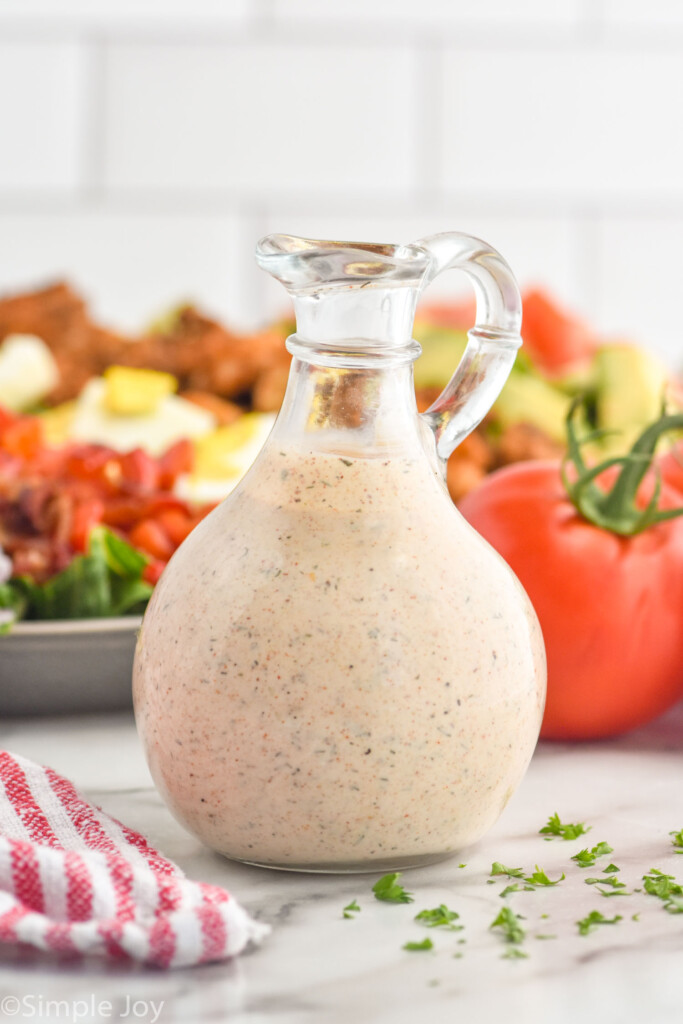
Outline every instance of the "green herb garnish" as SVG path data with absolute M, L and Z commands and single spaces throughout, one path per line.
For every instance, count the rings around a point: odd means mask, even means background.
M 669 834 L 673 837 L 672 844 L 675 848 L 675 852 L 678 853 L 683 854 L 683 829 L 677 831 L 671 831 Z
M 401 872 L 387 873 L 379 879 L 372 888 L 375 898 L 381 901 L 396 903 L 409 903 L 414 902 L 413 895 L 405 890 L 403 886 L 398 881 L 401 877 Z
M 666 874 L 656 869 L 652 869 L 643 878 L 645 892 L 660 899 L 664 904 L 664 908 L 668 913 L 675 914 L 683 913 L 683 887 L 675 881 L 674 876 Z
M 511 868 L 506 866 L 499 862 L 493 862 L 491 870 L 491 876 L 505 875 L 509 878 L 517 878 L 526 883 L 523 887 L 516 883 L 507 887 L 500 896 L 506 895 L 511 892 L 519 891 L 523 888 L 527 891 L 532 891 L 538 886 L 553 886 L 557 884 L 565 878 L 564 872 L 556 881 L 551 881 L 545 872 L 536 865 L 536 870 L 531 874 L 527 876 L 522 868 Z
M 613 852 L 613 849 L 605 842 L 600 842 L 591 849 L 586 849 L 582 850 L 571 858 L 581 867 L 593 866 L 597 858 Z
M 564 871 L 558 879 L 554 881 L 550 880 L 546 873 L 536 865 L 536 870 L 530 875 L 524 878 L 525 882 L 533 886 L 554 886 L 565 879 Z
M 433 944 L 431 938 L 426 938 L 420 942 L 411 941 L 404 944 L 402 948 L 407 951 L 427 951 L 433 949 Z
M 510 878 L 524 878 L 524 872 L 522 868 L 511 868 L 506 866 L 499 862 L 493 862 L 490 874 L 492 876 L 505 875 Z
M 15 619 L 22 618 L 33 620 L 94 618 L 118 616 L 142 609 L 151 595 L 153 587 L 141 578 L 149 559 L 106 527 L 98 526 L 91 531 L 87 553 L 75 557 L 65 569 L 40 585 L 25 576 L 14 578 L 0 588 L 0 608 L 11 611 Z
M 565 824 L 560 821 L 559 814 L 555 813 L 550 816 L 546 825 L 539 830 L 539 834 L 545 835 L 550 838 L 555 837 L 560 837 L 564 840 L 571 840 L 575 839 L 591 830 L 590 826 L 586 827 L 584 823 Z
M 518 883 L 514 883 L 509 885 L 499 894 L 501 898 L 503 898 L 512 893 L 520 891 L 535 891 L 535 886 L 531 885 L 521 885 Z
M 626 884 L 620 881 L 616 876 L 613 875 L 606 878 L 586 878 L 585 883 L 589 885 L 607 885 L 617 889 L 625 888 Z
M 609 925 L 616 924 L 623 919 L 620 914 L 612 918 L 606 918 L 603 914 L 598 911 L 592 911 L 584 918 L 576 922 L 579 930 L 579 934 L 584 936 L 595 930 L 599 925 Z
M 454 921 L 459 918 L 459 914 L 449 909 L 443 903 L 438 908 L 421 910 L 415 917 L 415 920 L 423 922 L 428 927 L 442 927 L 452 931 L 461 930 L 463 926 L 453 924 Z
M 343 918 L 348 919 L 353 919 L 355 913 L 357 913 L 362 910 L 355 899 L 344 908 L 343 909 Z
M 602 870 L 604 874 L 612 873 L 616 873 L 620 871 L 620 868 L 613 863 L 611 863 Z
M 520 944 L 524 940 L 526 932 L 519 922 L 522 919 L 508 906 L 504 906 L 490 925 L 490 929 L 499 928 L 503 934 L 504 941 L 514 944 Z
M 512 946 L 506 950 L 506 952 L 501 955 L 501 958 L 506 959 L 519 959 L 528 958 L 529 954 L 515 946 Z

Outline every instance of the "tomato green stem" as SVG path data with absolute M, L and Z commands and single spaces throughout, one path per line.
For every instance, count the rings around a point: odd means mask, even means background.
M 683 514 L 683 507 L 672 509 L 659 509 L 661 482 L 657 469 L 652 495 L 645 509 L 639 508 L 636 503 L 637 494 L 645 475 L 652 466 L 658 441 L 664 433 L 683 429 L 683 413 L 671 414 L 663 413 L 659 419 L 645 428 L 628 453 L 610 458 L 592 467 L 586 466 L 581 449 L 595 434 L 581 440 L 577 437 L 575 419 L 583 400 L 580 396 L 572 404 L 567 416 L 568 451 L 562 467 L 562 476 L 569 498 L 581 514 L 596 526 L 624 536 L 632 536 L 656 524 Z M 617 466 L 622 466 L 615 482 L 609 491 L 599 487 L 594 481 L 607 470 Z M 569 463 L 573 466 L 575 472 L 571 480 L 567 471 Z

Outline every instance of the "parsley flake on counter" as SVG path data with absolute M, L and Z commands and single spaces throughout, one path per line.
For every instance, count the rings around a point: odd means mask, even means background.
M 597 858 L 612 853 L 613 849 L 605 842 L 600 842 L 591 849 L 586 849 L 582 850 L 571 858 L 581 867 L 586 867 L 593 866 Z
M 503 898 L 512 893 L 520 891 L 535 891 L 535 886 L 531 885 L 521 885 L 518 883 L 514 883 L 509 885 L 499 894 L 501 898 Z
M 669 834 L 673 837 L 672 844 L 675 848 L 675 852 L 678 853 L 683 854 L 683 828 L 678 831 L 671 831 Z
M 613 873 L 617 873 L 621 870 L 618 866 L 611 862 L 608 866 L 603 869 L 603 874 Z
M 600 925 L 611 925 L 616 924 L 623 919 L 621 915 L 616 915 L 612 918 L 606 918 L 603 914 L 598 911 L 592 911 L 584 918 L 576 922 L 580 935 L 584 936 L 595 930 Z
M 457 931 L 462 930 L 463 926 L 452 923 L 460 917 L 457 912 L 451 910 L 443 904 L 440 904 L 438 908 L 421 910 L 415 917 L 415 920 L 423 922 L 428 927 L 442 927 L 452 931 Z
M 505 875 L 510 878 L 514 877 L 517 878 L 524 878 L 524 872 L 522 868 L 511 868 L 506 866 L 499 862 L 493 862 L 490 874 L 492 876 Z
M 559 837 L 565 840 L 571 840 L 575 839 L 591 830 L 591 826 L 587 826 L 583 823 L 566 824 L 562 823 L 557 812 L 550 816 L 546 825 L 539 830 L 539 834 L 546 835 L 549 839 L 553 837 Z
M 506 950 L 506 952 L 501 955 L 501 958 L 506 959 L 521 959 L 528 958 L 529 954 L 515 946 L 513 946 Z
M 401 872 L 385 874 L 371 887 L 376 899 L 382 901 L 396 903 L 409 903 L 414 902 L 413 895 L 405 890 L 405 888 L 398 882 L 401 877 Z
M 534 935 L 534 939 L 541 940 L 548 940 L 557 939 L 557 934 L 550 934 L 538 933 Z
M 344 908 L 343 909 L 343 919 L 353 919 L 355 913 L 362 911 L 356 900 L 355 899 Z
M 675 914 L 683 913 L 683 887 L 677 883 L 674 876 L 665 874 L 657 869 L 652 869 L 643 878 L 645 892 L 660 899 L 664 904 L 664 908 L 668 913 Z
M 524 940 L 526 932 L 520 923 L 521 918 L 510 907 L 504 906 L 490 925 L 490 929 L 500 928 L 505 941 L 514 944 L 520 944 Z
M 527 891 L 532 891 L 538 886 L 553 886 L 557 884 L 565 878 L 565 874 L 563 872 L 560 878 L 554 881 L 550 880 L 546 873 L 536 865 L 536 869 L 531 875 L 525 876 L 523 868 L 510 868 L 499 862 L 493 862 L 491 872 L 491 876 L 505 875 L 509 878 L 517 878 L 526 883 L 523 887 L 518 884 L 511 885 L 506 888 L 501 895 L 506 895 L 511 892 L 520 891 L 522 888 Z
M 402 948 L 407 951 L 427 951 L 433 949 L 433 943 L 430 938 L 426 938 L 420 942 L 411 941 L 404 944 Z
M 626 888 L 626 884 L 620 881 L 617 877 L 612 875 L 606 878 L 586 878 L 585 883 L 589 885 L 608 885 L 615 889 Z
M 551 880 L 543 870 L 537 865 L 535 865 L 536 870 L 530 875 L 524 878 L 525 882 L 533 886 L 554 886 L 565 879 L 564 871 L 557 880 Z

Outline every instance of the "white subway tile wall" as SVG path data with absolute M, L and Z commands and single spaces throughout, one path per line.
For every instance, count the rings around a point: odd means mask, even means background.
M 256 269 L 252 253 L 257 238 L 270 231 L 408 242 L 437 230 L 461 229 L 484 237 L 504 253 L 523 284 L 542 284 L 609 334 L 641 339 L 674 365 L 683 367 L 683 330 L 678 324 L 683 234 L 683 2 L 676 0 L 441 0 L 21 0 L 0 0 L 0 293 L 67 276 L 90 297 L 98 314 L 112 325 L 133 330 L 170 304 L 191 298 L 238 326 L 259 325 L 286 306 L 285 293 Z M 454 293 L 462 284 L 451 274 L 433 286 L 434 298 Z

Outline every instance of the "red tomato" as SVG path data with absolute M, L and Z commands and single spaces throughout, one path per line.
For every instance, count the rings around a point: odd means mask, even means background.
M 104 494 L 117 492 L 122 478 L 122 471 L 117 453 L 106 446 L 86 444 L 77 444 L 68 447 L 65 460 L 64 473 L 67 478 L 90 482 L 99 491 Z
M 683 494 L 683 442 L 676 447 L 661 458 L 658 463 L 662 478 L 668 485 L 674 488 Z
M 158 458 L 159 478 L 159 487 L 167 489 L 172 488 L 178 476 L 185 473 L 190 473 L 194 466 L 194 447 L 189 440 L 181 440 L 173 445 Z
M 13 422 L 6 422 L 2 431 L 2 442 L 3 448 L 9 455 L 18 455 L 25 459 L 30 459 L 36 456 L 44 444 L 44 433 L 42 423 L 35 417 L 16 418 Z
M 139 522 L 130 530 L 129 537 L 130 543 L 160 561 L 167 561 L 173 553 L 174 545 L 159 523 L 151 519 L 146 519 Z
M 150 562 L 144 569 L 142 575 L 144 581 L 154 586 L 157 584 L 166 565 L 166 561 L 155 560 L 157 561 Z
M 546 294 L 538 290 L 529 290 L 524 294 L 522 332 L 525 350 L 536 365 L 551 375 L 560 374 L 591 358 L 596 348 L 596 337 L 581 320 L 559 308 Z
M 94 497 L 77 502 L 73 507 L 69 541 L 74 550 L 84 552 L 87 548 L 91 530 L 102 521 L 105 506 L 101 499 Z
M 533 604 L 542 627 L 548 659 L 548 695 L 541 736 L 559 739 L 584 739 L 618 734 L 653 718 L 683 696 L 683 517 L 658 524 L 635 536 L 624 537 L 592 525 L 581 516 L 567 498 L 557 462 L 522 462 L 495 472 L 460 502 L 460 510 L 473 527 L 499 552 L 519 578 Z M 663 487 L 662 507 L 676 507 L 681 496 Z
M 139 447 L 119 456 L 118 460 L 121 468 L 121 484 L 123 489 L 130 489 L 135 493 L 150 494 L 159 488 L 159 470 L 156 460 Z
M 168 508 L 160 511 L 156 514 L 155 519 L 160 525 L 175 546 L 179 546 L 185 539 L 194 527 L 196 523 L 192 516 L 176 508 Z

